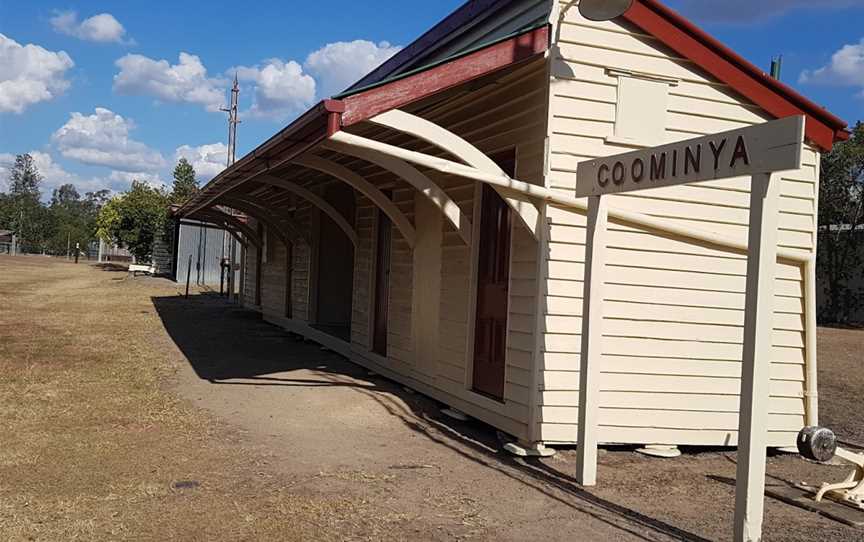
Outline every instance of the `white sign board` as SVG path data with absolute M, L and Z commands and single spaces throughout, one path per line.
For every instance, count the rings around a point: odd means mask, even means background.
M 773 285 L 776 271 L 777 231 L 779 212 L 779 179 L 772 180 L 772 172 L 800 169 L 803 147 L 805 117 L 799 116 L 714 135 L 580 163 L 577 175 L 576 197 L 589 197 L 586 236 L 586 249 L 580 358 L 580 392 L 576 478 L 583 486 L 596 484 L 600 374 L 603 366 L 603 294 L 608 210 L 610 194 L 739 176 L 751 176 L 748 242 L 748 259 L 741 383 L 735 525 L 733 540 L 740 542 L 759 541 L 762 530 L 771 356 L 773 325 Z
M 731 131 L 580 163 L 577 171 L 576 197 L 596 196 L 710 180 L 797 169 L 801 167 L 802 146 L 804 135 L 804 116 L 782 119 Z

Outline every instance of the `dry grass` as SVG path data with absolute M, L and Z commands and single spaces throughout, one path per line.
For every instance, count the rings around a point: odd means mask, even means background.
M 716 480 L 735 476 L 734 453 L 702 452 L 670 462 L 651 460 L 627 451 L 603 451 L 600 463 L 603 485 L 588 493 L 570 480 L 575 455 L 565 450 L 550 460 L 527 462 L 496 453 L 495 433 L 482 426 L 457 425 L 462 433 L 428 415 L 438 407 L 418 394 L 398 394 L 402 387 L 383 383 L 373 393 L 334 358 L 326 362 L 333 369 L 306 374 L 302 368 L 317 367 L 319 358 L 280 363 L 284 341 L 269 339 L 272 330 L 250 320 L 241 341 L 223 340 L 229 325 L 200 298 L 169 305 L 195 338 L 186 347 L 209 361 L 214 349 L 224 350 L 223 363 L 251 354 L 270 377 L 277 366 L 285 379 L 331 380 L 347 387 L 273 387 L 243 391 L 235 386 L 186 387 L 196 393 L 229 401 L 212 411 L 234 424 L 228 427 L 182 400 L 165 386 L 201 375 L 174 378 L 177 370 L 194 361 L 180 354 L 151 300 L 180 294 L 175 285 L 156 279 L 126 280 L 125 274 L 35 257 L 11 259 L 0 255 L 0 540 L 401 540 L 432 539 L 657 540 L 726 539 L 732 519 L 734 487 Z M 846 440 L 864 441 L 860 419 L 864 374 L 859 365 L 863 330 L 819 330 L 821 420 Z M 766 540 L 860 540 L 861 532 L 769 498 L 766 502 Z M 768 460 L 769 482 L 808 480 L 818 482 L 843 478 L 848 468 L 813 465 L 791 455 Z M 291 439 L 322 431 L 330 430 L 324 442 L 344 443 L 346 434 L 367 453 L 377 444 L 376 431 L 387 431 L 387 444 L 373 460 L 346 461 L 351 452 L 323 458 L 324 450 L 291 446 Z M 322 405 L 321 394 L 332 400 L 367 405 L 364 417 L 351 408 L 335 408 L 327 424 L 319 424 L 309 410 L 297 409 L 286 426 L 267 422 L 275 410 L 289 408 L 288 399 Z M 320 471 L 293 468 L 291 452 L 321 459 Z M 273 446 L 260 439 L 271 431 L 284 431 Z M 247 405 L 249 416 L 235 415 L 239 404 Z
M 0 531 L 4 540 L 106 540 L 126 539 L 239 540 L 373 537 L 382 534 L 387 523 L 369 524 L 361 501 L 291 493 L 290 481 L 271 473 L 264 453 L 245 450 L 230 430 L 184 404 L 163 389 L 164 382 L 174 373 L 168 355 L 173 346 L 163 334 L 149 296 L 173 294 L 174 287 L 160 280 L 125 280 L 125 274 L 33 257 L 21 258 L 0 257 Z

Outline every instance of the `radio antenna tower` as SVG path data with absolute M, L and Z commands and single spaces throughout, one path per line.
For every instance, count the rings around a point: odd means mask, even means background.
M 220 110 L 228 113 L 228 125 L 229 129 L 228 136 L 228 146 L 227 167 L 233 165 L 236 159 L 236 139 L 237 125 L 241 122 L 238 118 L 238 112 L 239 86 L 237 76 L 235 72 L 235 77 L 231 91 L 231 103 L 229 108 L 220 108 Z

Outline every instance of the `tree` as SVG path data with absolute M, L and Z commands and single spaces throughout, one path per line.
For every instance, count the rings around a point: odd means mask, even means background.
M 847 323 L 851 315 L 864 299 L 862 289 L 853 287 L 855 280 L 864 276 L 864 202 L 864 123 L 858 122 L 849 140 L 835 145 L 832 152 L 822 157 L 819 196 L 819 231 L 817 268 L 826 301 L 820 316 L 823 321 L 835 323 Z
M 170 198 L 172 203 L 179 204 L 183 204 L 191 197 L 198 192 L 199 188 L 196 178 L 196 173 L 192 165 L 188 162 L 186 158 L 180 158 L 174 170 L 173 175 L 174 179 L 173 188 Z
M 49 252 L 56 254 L 64 254 L 78 246 L 84 250 L 95 237 L 97 207 L 89 200 L 81 198 L 76 188 L 70 184 L 65 184 L 54 190 L 49 210 L 53 221 L 53 234 L 49 243 Z
M 13 196 L 24 196 L 33 198 L 38 201 L 40 196 L 39 186 L 43 178 L 38 169 L 31 155 L 27 154 L 16 155 L 15 163 L 10 171 L 9 182 L 10 187 L 8 192 Z
M 128 248 L 138 262 L 151 262 L 154 241 L 162 235 L 167 217 L 167 211 L 170 197 L 164 191 L 150 186 L 145 182 L 134 180 L 129 191 L 108 201 L 101 209 L 97 218 L 97 233 L 105 240 Z
M 107 189 L 103 189 L 95 192 L 87 192 L 85 195 L 86 204 L 91 208 L 97 211 L 111 199 L 111 191 Z
M 36 252 L 43 252 L 47 250 L 47 244 L 52 232 L 52 221 L 50 215 L 40 201 L 40 185 L 43 178 L 39 172 L 34 160 L 29 154 L 16 155 L 15 162 L 9 171 L 9 193 L 0 200 L 0 227 L 14 231 L 19 238 L 20 247 L 25 251 Z

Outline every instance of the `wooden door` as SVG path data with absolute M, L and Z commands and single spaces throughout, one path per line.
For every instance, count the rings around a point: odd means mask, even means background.
M 390 218 L 379 208 L 377 222 L 377 233 L 375 273 L 375 295 L 373 323 L 373 340 L 372 351 L 383 356 L 387 356 L 387 342 L 388 324 L 391 260 L 390 262 L 392 229 Z
M 504 397 L 509 282 L 510 248 L 512 215 L 507 204 L 490 185 L 484 183 L 482 191 L 478 264 L 476 309 L 474 339 L 473 390 L 498 400 Z M 515 161 L 511 157 L 495 160 L 512 177 Z

